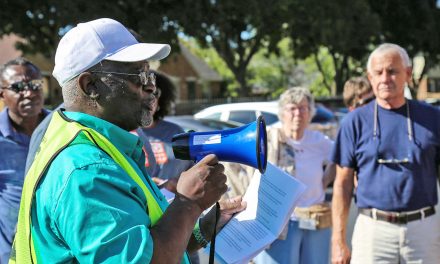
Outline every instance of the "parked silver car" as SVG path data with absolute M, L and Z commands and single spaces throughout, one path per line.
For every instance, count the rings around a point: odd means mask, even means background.
M 237 122 L 242 124 L 246 124 L 255 121 L 259 115 L 263 115 L 266 123 L 266 125 L 279 125 L 278 112 L 278 101 L 273 101 L 269 102 L 258 102 L 236 103 L 224 104 L 212 106 L 202 110 L 193 115 L 196 119 L 205 118 L 230 122 L 231 121 Z M 336 135 L 338 127 L 338 120 L 335 114 L 330 110 L 321 104 L 316 104 L 316 112 L 311 121 L 310 129 L 318 130 L 329 136 L 330 138 L 334 139 Z
M 183 115 L 181 116 L 165 116 L 164 120 L 174 123 L 180 126 L 185 132 L 192 131 L 200 132 L 217 130 L 221 130 L 233 128 L 240 126 L 241 124 L 236 122 L 230 121 L 224 121 L 212 119 L 207 119 L 203 118 L 197 119 L 190 115 Z

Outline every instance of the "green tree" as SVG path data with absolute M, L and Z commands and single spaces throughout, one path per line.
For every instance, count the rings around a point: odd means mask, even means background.
M 311 87 L 311 80 L 315 79 L 316 71 L 314 72 L 304 60 L 299 60 L 294 58 L 293 53 L 294 52 L 291 48 L 291 42 L 289 38 L 283 38 L 277 45 L 276 52 L 271 52 L 266 48 L 262 48 L 254 57 L 249 66 L 248 76 L 249 84 L 253 86 L 265 88 L 274 98 L 278 97 L 286 88 L 294 86 L 300 86 Z
M 304 60 L 302 64 L 304 65 L 304 72 L 309 78 L 309 82 L 308 86 L 316 98 L 317 97 L 321 97 L 328 96 L 332 95 L 332 90 L 331 88 L 335 87 L 334 79 L 335 73 L 335 69 L 333 59 L 331 55 L 326 47 L 321 47 L 316 54 L 311 55 Z
M 208 0 L 192 1 L 184 0 L 184 6 L 189 6 L 186 12 L 182 12 L 181 16 L 176 19 L 183 28 L 184 32 L 198 40 L 204 47 L 213 46 L 234 74 L 235 78 L 240 85 L 240 95 L 245 96 L 249 95 L 250 91 L 246 78 L 247 68 L 251 60 L 261 47 L 266 47 L 271 50 L 275 50 L 277 42 L 281 39 L 283 28 L 284 16 L 286 15 L 285 0 L 278 0 L 270 2 L 263 0 L 244 0 L 240 1 L 230 0 Z
M 318 52 L 318 58 L 320 61 L 321 69 L 318 69 L 314 55 L 308 57 L 304 59 L 295 59 L 294 52 L 291 48 L 291 39 L 285 38 L 278 43 L 276 52 L 270 52 L 266 49 L 262 49 L 256 54 L 249 67 L 249 84 L 267 88 L 273 98 L 276 98 L 289 87 L 299 86 L 308 87 L 315 96 L 330 96 L 330 90 L 323 84 L 328 81 L 330 86 L 333 85 L 334 68 L 331 57 L 326 48 L 320 48 Z
M 58 13 L 56 8 L 51 5 L 50 1 L 44 1 L 38 0 L 32 1 L 16 0 L 18 1 L 1 0 L 0 5 L 3 7 L 1 11 L 1 22 L 0 31 L 2 35 L 5 34 L 14 33 L 24 39 L 25 41 L 16 45 L 25 53 L 34 53 L 39 52 L 49 57 L 54 47 L 58 42 L 59 37 L 58 32 L 60 28 Z
M 178 26 L 176 22 L 171 20 L 170 17 L 174 17 L 173 12 L 180 12 L 180 1 L 174 0 L 123 1 L 109 0 L 108 1 L 64 0 L 57 1 L 53 0 L 18 0 L 14 1 L 6 0 L 0 0 L 0 5 L 5 8 L 1 11 L 1 17 L 0 21 L 3 22 L 0 28 L 0 34 L 14 33 L 26 40 L 26 42 L 20 44 L 20 48 L 26 53 L 40 53 L 52 58 L 57 45 L 61 36 L 69 29 L 78 23 L 102 17 L 110 17 L 115 19 L 139 33 L 146 41 L 165 42 L 175 44 L 177 43 L 177 34 Z
M 386 0 L 382 1 L 374 0 L 369 0 L 370 5 L 373 12 L 377 13 L 381 24 L 381 29 L 379 32 L 381 42 L 390 42 L 398 44 L 405 48 L 411 57 L 418 55 L 424 56 L 425 62 L 425 66 L 419 78 L 413 80 L 415 88 L 428 70 L 440 61 L 440 56 L 440 10 L 437 6 L 437 0 L 421 0 L 417 1 L 407 0 Z
M 212 47 L 202 48 L 197 42 L 194 38 L 186 38 L 185 40 L 181 38 L 180 41 L 195 55 L 200 58 L 203 58 L 205 62 L 221 76 L 226 83 L 226 92 L 223 96 L 230 96 L 235 97 L 237 96 L 236 91 L 238 89 L 239 85 L 235 79 L 234 75 L 228 67 L 223 59 L 219 55 L 216 50 Z
M 314 73 L 313 60 L 322 76 L 311 75 L 318 90 L 318 81 L 322 93 L 330 92 L 340 94 L 345 80 L 353 74 L 359 74 L 363 71 L 366 57 L 373 47 L 382 42 L 394 42 L 406 48 L 411 56 L 418 54 L 424 56 L 426 64 L 420 78 L 431 67 L 439 62 L 440 46 L 440 11 L 436 4 L 438 0 L 359 0 L 355 1 L 343 0 L 326 1 L 322 0 L 277 0 L 270 2 L 259 0 L 202 0 L 198 1 L 180 0 L 135 0 L 131 1 L 117 0 L 100 1 L 72 0 L 0 0 L 0 35 L 14 33 L 26 40 L 18 45 L 26 53 L 40 53 L 52 58 L 60 36 L 77 23 L 101 17 L 112 17 L 141 34 L 148 41 L 171 43 L 175 50 L 178 39 L 176 34 L 183 29 L 188 36 L 192 36 L 205 47 L 213 47 L 225 63 L 234 77 L 229 86 L 232 90 L 238 83 L 240 95 L 249 95 L 248 79 L 252 86 L 267 80 L 272 88 L 286 85 L 286 78 L 290 78 L 289 85 L 299 78 L 291 77 L 303 71 Z M 286 60 L 277 46 L 285 31 L 292 40 L 291 48 L 293 60 Z M 263 56 L 255 63 L 265 67 L 252 66 L 250 73 L 248 68 L 254 56 L 261 48 Z M 305 58 L 305 64 L 298 63 Z M 287 65 L 297 63 L 295 67 Z M 332 71 L 329 62 L 334 66 Z M 270 70 L 272 63 L 274 72 Z M 416 87 L 419 80 L 415 80 Z
M 302 0 L 291 0 L 289 7 L 290 19 L 288 20 L 290 35 L 293 41 L 292 48 L 295 52 L 294 55 L 298 58 L 306 58 L 312 55 L 319 70 L 324 73 L 324 69 L 320 57 L 320 51 L 321 47 L 326 47 L 332 59 L 334 70 L 334 81 L 336 88 L 336 94 L 341 94 L 345 80 L 349 78 L 357 68 L 355 65 L 367 54 L 369 45 L 378 41 L 377 37 L 379 25 L 378 20 L 378 16 L 372 12 L 367 1 L 365 0 L 352 1 L 348 0 L 336 0 L 332 1 L 316 0 L 300 1 Z M 324 78 L 323 83 L 329 91 L 332 89 L 330 82 Z

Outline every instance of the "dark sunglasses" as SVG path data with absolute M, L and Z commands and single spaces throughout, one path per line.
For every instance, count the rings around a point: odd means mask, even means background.
M 27 90 L 34 91 L 38 91 L 42 89 L 42 81 L 40 80 L 32 80 L 28 82 L 22 81 L 21 81 L 13 83 L 6 87 L 4 87 L 2 88 L 6 89 L 16 92 L 14 93 L 19 93 L 23 92 Z

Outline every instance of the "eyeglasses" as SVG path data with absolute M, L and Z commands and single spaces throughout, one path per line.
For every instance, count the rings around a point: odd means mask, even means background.
M 407 142 L 409 143 L 404 145 L 406 145 L 406 156 L 402 158 L 395 158 L 393 157 L 389 158 L 385 158 L 383 152 L 380 150 L 381 146 L 380 148 L 381 143 L 379 138 L 377 143 L 376 150 L 376 159 L 378 164 L 408 164 L 412 162 L 412 158 L 411 153 L 409 149 L 410 147 L 411 141 Z
M 384 159 L 378 158 L 377 161 L 380 164 L 401 164 L 410 163 L 410 159 L 408 156 L 407 158 L 399 159 L 393 159 L 395 158 L 389 159 Z
M 10 90 L 16 93 L 20 93 L 26 91 L 26 90 L 33 91 L 38 91 L 42 89 L 42 81 L 40 80 L 32 80 L 28 82 L 22 81 L 21 81 L 13 83 L 6 87 L 4 87 L 2 88 Z
M 411 119 L 410 116 L 409 103 L 410 102 L 406 101 L 407 123 L 408 144 L 406 144 L 407 152 L 406 157 L 402 158 L 382 158 L 384 156 L 380 150 L 381 141 L 378 135 L 378 129 L 377 122 L 378 116 L 377 101 L 374 109 L 374 118 L 373 137 L 373 141 L 377 143 L 376 150 L 377 164 L 408 164 L 412 162 L 412 156 L 410 150 L 410 146 L 413 140 L 412 127 Z
M 304 114 L 302 113 L 307 113 L 309 110 L 308 106 L 292 106 L 290 107 L 284 107 L 284 111 L 287 112 L 292 113 L 298 111 L 300 112 L 298 113 Z
M 354 104 L 355 109 L 356 108 L 367 104 L 376 98 L 374 97 L 376 96 L 372 95 L 366 98 L 361 99 Z
M 117 72 L 99 71 L 90 71 L 93 73 L 116 74 L 115 75 L 135 76 L 139 77 L 138 81 L 132 82 L 137 85 L 143 84 L 141 85 L 145 86 L 151 84 L 155 86 L 156 86 L 156 78 L 155 73 L 147 71 L 149 72 L 144 71 L 139 73 L 140 74 L 124 73 Z

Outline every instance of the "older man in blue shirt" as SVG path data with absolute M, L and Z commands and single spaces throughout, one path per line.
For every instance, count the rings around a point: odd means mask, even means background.
M 47 115 L 48 111 L 43 109 L 43 102 L 41 74 L 39 69 L 29 61 L 23 58 L 17 58 L 6 63 L 0 70 L 0 79 L 1 83 L 0 96 L 6 107 L 0 114 L 0 216 L 0 264 L 7 263 L 8 261 L 16 224 L 24 176 L 25 163 L 31 135 L 33 131 L 43 118 Z

